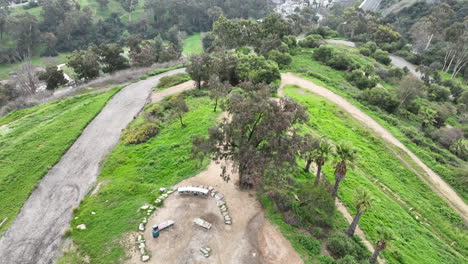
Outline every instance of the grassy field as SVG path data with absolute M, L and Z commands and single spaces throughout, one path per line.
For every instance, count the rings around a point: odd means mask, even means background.
M 104 19 L 110 16 L 111 13 L 118 13 L 122 15 L 120 17 L 123 23 L 127 23 L 129 20 L 129 14 L 125 12 L 125 11 L 117 0 L 110 0 L 108 5 L 106 9 L 102 10 L 99 8 L 99 4 L 94 0 L 77 0 L 77 3 L 80 4 L 81 8 L 88 7 L 93 11 L 93 14 L 96 20 L 100 19 Z M 29 9 L 25 9 L 21 6 L 19 7 L 11 8 L 11 10 L 13 15 L 22 13 L 27 12 L 31 14 L 41 20 L 42 18 L 42 7 L 40 6 Z M 138 19 L 144 12 L 144 6 L 145 2 L 145 0 L 138 1 L 138 6 L 135 11 L 131 13 L 131 20 Z
M 160 187 L 168 187 L 201 171 L 209 161 L 200 167 L 199 161 L 190 160 L 191 150 L 191 136 L 197 134 L 206 135 L 209 127 L 213 126 L 219 113 L 213 113 L 211 101 L 207 97 L 196 98 L 188 97 L 187 101 L 190 111 L 184 117 L 184 122 L 187 126 L 182 129 L 178 120 L 172 121 L 163 127 L 157 136 L 144 143 L 137 145 L 128 145 L 120 143 L 106 161 L 98 181 L 104 183 L 96 195 L 86 197 L 75 214 L 76 219 L 71 222 L 72 229 L 71 237 L 77 247 L 77 251 L 67 253 L 58 263 L 83 263 L 79 256 L 89 256 L 90 263 L 122 263 L 125 256 L 124 248 L 120 242 L 126 233 L 137 231 L 138 224 L 144 216 L 141 212 L 137 212 L 137 208 L 154 200 Z M 83 231 L 74 228 L 77 224 L 86 224 L 87 229 Z M 91 211 L 95 211 L 97 215 L 90 215 Z M 133 122 L 141 122 L 141 117 Z
M 31 62 L 35 65 L 39 67 L 44 67 L 48 65 L 49 64 L 60 64 L 65 63 L 68 61 L 67 57 L 72 53 L 60 53 L 58 56 L 54 57 L 43 57 L 35 56 L 31 57 Z M 7 64 L 0 64 L 0 80 L 4 79 L 8 79 L 10 75 L 10 73 L 17 71 L 20 67 L 22 63 L 23 62 L 17 62 L 19 63 Z
M 382 112 L 373 111 L 355 99 L 361 91 L 347 81 L 344 72 L 335 70 L 316 61 L 312 57 L 310 50 L 299 52 L 294 56 L 291 65 L 283 72 L 293 72 L 322 86 L 344 97 L 369 115 L 376 121 L 388 130 L 423 161 L 427 165 L 438 174 L 458 192 L 465 201 L 468 201 L 468 192 L 466 186 L 459 183 L 459 179 L 454 177 L 454 171 L 456 168 L 448 162 L 446 163 L 439 162 L 440 160 L 455 161 L 459 163 L 464 163 L 461 160 L 447 150 L 441 147 L 437 147 L 437 153 L 432 148 L 436 147 L 436 143 L 431 147 L 425 147 L 414 143 L 402 132 L 401 128 L 405 126 L 410 127 L 415 127 L 416 123 Z M 344 47 L 343 49 L 351 52 L 352 56 L 361 62 L 367 64 L 373 61 L 371 58 L 352 53 L 353 48 Z M 385 83 L 381 84 L 389 89 L 395 89 L 395 87 Z M 391 119 L 399 124 L 391 124 L 386 120 Z
M 203 47 L 201 39 L 201 35 L 200 33 L 196 33 L 196 34 L 190 36 L 184 40 L 183 45 L 183 55 L 185 56 L 189 56 L 194 54 L 198 54 L 202 53 L 203 49 Z
M 13 220 L 38 182 L 54 164 L 58 162 L 62 156 L 78 137 L 90 121 L 96 116 L 111 97 L 121 89 L 114 88 L 106 92 L 98 94 L 88 94 L 55 101 L 32 108 L 16 111 L 0 119 L 0 124 L 5 124 L 16 121 L 7 126 L 0 128 L 0 185 L 0 221 L 8 217 L 7 223 L 0 227 L 0 232 L 4 231 Z
M 393 251 L 386 250 L 383 255 L 389 263 L 466 263 L 468 251 L 466 228 L 458 215 L 409 169 L 394 155 L 398 155 L 409 161 L 409 157 L 391 145 L 386 144 L 337 107 L 324 99 L 304 90 L 290 86 L 285 88 L 286 95 L 307 106 L 311 120 L 304 129 L 317 132 L 337 142 L 344 139 L 359 148 L 359 157 L 356 163 L 356 168 L 351 170 L 346 179 L 342 182 L 339 195 L 350 211 L 354 214 L 353 198 L 356 190 L 362 188 L 368 189 L 377 200 L 374 208 L 363 216 L 360 225 L 369 239 L 376 239 L 376 226 L 385 226 L 391 228 L 398 238 L 393 247 Z M 328 163 L 324 171 L 330 181 L 333 181 L 333 169 Z

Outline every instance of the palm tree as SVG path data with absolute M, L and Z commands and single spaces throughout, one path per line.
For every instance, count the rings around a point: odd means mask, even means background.
M 387 248 L 390 244 L 390 241 L 395 240 L 395 238 L 393 234 L 390 229 L 386 228 L 382 228 L 378 227 L 376 231 L 377 231 L 377 240 L 375 244 L 375 250 L 373 254 L 369 260 L 370 263 L 375 263 L 378 257 L 380 252 Z
M 316 185 L 318 184 L 320 180 L 322 167 L 324 164 L 328 156 L 333 154 L 333 148 L 329 141 L 323 138 L 319 138 L 318 145 L 316 149 L 314 150 L 313 155 L 315 159 L 315 162 L 317 166 L 317 171 L 315 180 L 314 184 Z
M 346 232 L 346 234 L 347 234 L 352 237 L 359 222 L 361 216 L 371 208 L 373 203 L 374 199 L 367 190 L 358 190 L 357 194 L 355 198 L 356 214 L 352 222 Z
M 340 182 L 345 178 L 347 171 L 347 165 L 351 165 L 355 160 L 357 156 L 357 149 L 348 143 L 346 142 L 340 142 L 336 147 L 336 155 L 339 160 L 335 167 L 335 173 L 334 171 L 335 179 L 335 183 L 333 191 L 333 196 L 337 196 L 337 194 Z

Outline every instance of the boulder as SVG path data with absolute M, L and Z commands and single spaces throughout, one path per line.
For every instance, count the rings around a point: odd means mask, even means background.
M 139 243 L 139 246 L 138 246 L 141 250 L 141 248 L 145 248 L 145 243 Z
M 166 192 L 167 189 L 165 188 L 160 188 L 160 191 L 161 193 Z
M 150 258 L 151 257 L 147 255 L 143 255 L 142 257 L 142 261 L 145 262 L 149 260 Z
M 140 223 L 139 228 L 140 231 L 144 231 L 145 229 L 144 224 L 142 223 Z

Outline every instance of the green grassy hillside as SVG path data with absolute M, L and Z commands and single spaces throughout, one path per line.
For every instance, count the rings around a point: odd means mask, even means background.
M 144 143 L 136 145 L 131 145 L 120 143 L 108 158 L 98 179 L 103 184 L 99 191 L 96 195 L 86 197 L 75 214 L 76 219 L 72 221 L 71 226 L 74 227 L 79 224 L 86 224 L 87 228 L 85 231 L 74 229 L 70 235 L 77 247 L 76 252 L 68 252 L 58 263 L 83 263 L 79 256 L 89 256 L 91 263 L 116 263 L 125 256 L 125 250 L 119 242 L 126 233 L 135 231 L 144 215 L 136 210 L 143 204 L 153 201 L 156 195 L 155 191 L 162 187 L 169 187 L 184 179 L 197 174 L 207 165 L 208 158 L 202 167 L 198 161 L 190 159 L 191 151 L 191 136 L 197 134 L 206 135 L 209 127 L 213 126 L 219 113 L 213 113 L 212 102 L 206 97 L 187 97 L 187 104 L 191 112 L 185 114 L 184 119 L 186 126 L 182 128 L 178 120 L 174 120 L 164 126 L 157 136 Z M 131 127 L 144 121 L 142 116 L 129 125 Z M 90 215 L 91 211 L 95 211 L 97 215 Z
M 0 119 L 0 125 L 9 124 L 0 128 L 0 185 L 0 221 L 9 218 L 4 225 L 0 227 L 0 232 L 5 230 L 14 219 L 31 192 L 40 180 L 54 164 L 58 162 L 62 156 L 78 137 L 87 125 L 100 111 L 111 97 L 121 89 L 114 88 L 106 92 L 98 94 L 92 93 L 55 101 L 32 108 L 16 111 Z
M 411 160 L 403 152 L 392 146 L 383 142 L 342 110 L 324 99 L 304 90 L 289 85 L 285 90 L 286 95 L 308 107 L 310 122 L 304 127 L 306 131 L 323 135 L 335 142 L 345 140 L 359 148 L 359 157 L 356 163 L 356 167 L 352 169 L 342 184 L 339 195 L 349 210 L 354 214 L 353 198 L 356 190 L 363 188 L 369 190 L 377 200 L 374 208 L 362 217 L 360 225 L 368 238 L 372 241 L 376 236 L 376 229 L 379 225 L 391 228 L 397 237 L 392 251 L 384 251 L 384 257 L 390 263 L 463 263 L 467 261 L 468 248 L 466 243 L 468 236 L 461 217 L 456 213 L 408 168 L 396 157 L 398 155 L 407 161 Z M 327 179 L 333 182 L 333 167 L 328 163 L 324 171 Z
M 189 56 L 194 54 L 198 54 L 202 52 L 203 51 L 203 47 L 201 39 L 201 34 L 199 33 L 192 35 L 185 39 L 183 43 L 183 55 L 185 56 Z
M 444 148 L 430 141 L 427 145 L 416 144 L 407 136 L 403 133 L 405 129 L 419 129 L 420 124 L 412 120 L 405 119 L 398 116 L 368 107 L 356 99 L 361 91 L 346 79 L 346 73 L 341 71 L 336 70 L 315 60 L 312 55 L 313 50 L 304 50 L 294 55 L 291 65 L 283 71 L 288 72 L 293 72 L 322 86 L 344 97 L 369 115 L 388 130 L 423 161 L 427 165 L 438 174 L 457 191 L 464 200 L 468 201 L 468 191 L 465 184 L 460 184 L 460 179 L 455 177 L 456 163 L 463 164 L 464 162 Z M 358 63 L 362 65 L 371 65 L 376 63 L 373 59 L 360 55 L 355 49 L 338 45 L 331 45 L 346 52 Z M 396 89 L 396 87 L 381 81 L 381 85 L 387 89 Z

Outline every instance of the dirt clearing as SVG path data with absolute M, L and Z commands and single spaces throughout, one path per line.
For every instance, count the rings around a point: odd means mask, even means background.
M 169 264 L 197 264 L 201 263 L 232 264 L 244 263 L 253 264 L 259 263 L 274 264 L 282 263 L 299 264 L 304 263 L 291 245 L 274 226 L 265 220 L 261 206 L 257 200 L 254 192 L 242 191 L 232 182 L 225 183 L 220 176 L 221 170 L 220 165 L 212 162 L 205 171 L 176 185 L 175 187 L 193 185 L 206 185 L 213 186 L 215 190 L 223 194 L 229 214 L 232 218 L 232 225 L 226 225 L 214 198 L 210 196 L 206 197 L 187 195 L 172 194 L 164 202 L 164 206 L 158 208 L 153 216 L 148 221 L 144 234 L 146 241 L 146 249 L 153 256 L 148 263 Z M 158 238 L 153 238 L 151 232 L 151 226 L 167 220 L 175 220 L 174 226 L 162 231 Z M 194 218 L 201 218 L 213 224 L 211 230 L 205 230 L 193 223 Z M 134 246 L 129 263 L 141 263 L 139 251 Z M 200 247 L 212 247 L 211 257 L 205 258 L 199 251 Z

